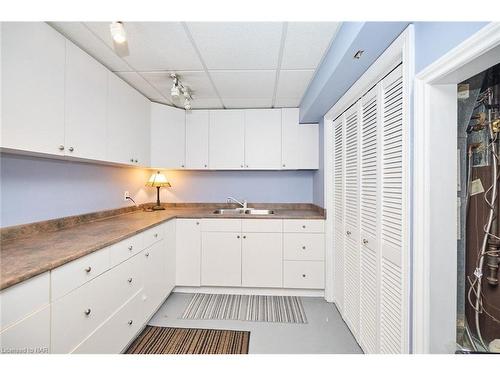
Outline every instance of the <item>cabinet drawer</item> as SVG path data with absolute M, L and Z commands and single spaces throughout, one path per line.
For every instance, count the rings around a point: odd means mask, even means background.
M 285 260 L 312 260 L 323 261 L 324 259 L 325 246 L 324 239 L 324 234 L 316 233 L 284 233 L 284 256 Z
M 118 275 L 115 268 L 103 274 L 52 303 L 51 326 L 51 352 L 56 353 L 69 353 L 87 337 L 117 309 L 118 298 L 113 287 L 117 284 L 113 279 Z
M 7 327 L 20 320 L 32 313 L 49 304 L 50 282 L 49 271 L 1 291 L 0 294 L 0 330 L 2 331 Z
M 1 332 L 0 337 L 0 346 L 3 354 L 15 354 L 48 353 L 50 346 L 50 307 L 48 306 L 29 316 Z
M 284 232 L 301 232 L 320 233 L 324 233 L 324 220 L 284 220 Z
M 242 232 L 247 232 L 247 233 L 251 232 L 270 233 L 281 233 L 283 229 L 282 226 L 284 221 L 280 219 L 245 219 L 242 222 Z
M 135 295 L 90 336 L 75 349 L 72 353 L 93 354 L 117 354 L 123 351 L 127 345 L 135 336 L 139 331 L 144 323 L 141 318 L 142 316 L 142 306 L 141 291 L 138 291 Z
M 143 248 L 146 248 L 152 245 L 158 241 L 164 238 L 164 227 L 163 225 L 159 225 L 145 231 L 141 234 L 143 238 Z
M 284 261 L 284 288 L 291 288 L 318 289 L 324 289 L 324 262 L 316 261 Z
M 110 265 L 111 267 L 115 266 L 129 258 L 137 254 L 143 250 L 143 239 L 142 234 L 138 234 L 140 235 L 133 236 L 113 245 L 109 248 L 110 256 Z
M 66 264 L 51 271 L 51 297 L 52 301 L 56 300 L 64 295 L 96 277 L 109 269 L 110 264 L 109 261 L 109 248 L 105 248 Z
M 143 287 L 144 283 L 144 277 L 142 269 L 142 258 L 141 253 L 134 256 L 121 264 L 112 270 L 116 275 L 109 280 L 114 283 L 113 288 L 114 292 L 112 297 L 109 297 L 115 300 L 111 303 L 115 306 L 120 306 L 129 299 Z
M 242 224 L 241 225 L 242 219 L 202 219 L 202 231 L 213 232 L 241 232 Z

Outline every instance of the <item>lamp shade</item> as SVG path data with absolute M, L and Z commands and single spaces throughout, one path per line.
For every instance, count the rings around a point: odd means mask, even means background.
M 153 174 L 152 174 L 150 178 L 146 184 L 146 186 L 155 187 L 171 187 L 171 185 L 168 181 L 165 175 L 161 174 L 159 171 Z

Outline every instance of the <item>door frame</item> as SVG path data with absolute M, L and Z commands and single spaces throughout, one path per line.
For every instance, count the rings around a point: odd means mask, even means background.
M 415 76 L 413 143 L 413 281 L 413 352 L 418 353 L 454 353 L 456 339 L 457 283 L 457 193 L 457 110 L 456 85 L 466 79 L 497 63 L 500 49 L 500 23 L 490 23 Z
M 389 72 L 402 62 L 403 66 L 403 79 L 406 89 L 405 94 L 408 107 L 404 109 L 404 121 L 406 121 L 408 131 L 405 135 L 405 144 L 411 147 L 412 136 L 411 131 L 411 121 L 412 105 L 411 94 L 413 90 L 414 64 L 414 25 L 409 25 L 368 69 L 362 76 L 324 116 L 324 161 L 325 177 L 324 181 L 325 201 L 327 212 L 325 235 L 326 248 L 325 265 L 326 269 L 325 286 L 325 299 L 329 302 L 334 302 L 342 314 L 342 307 L 338 303 L 334 293 L 334 277 L 335 261 L 333 253 L 334 243 L 334 219 L 335 214 L 333 198 L 333 122 L 339 116 L 356 100 L 360 98 L 360 93 L 365 93 Z M 405 325 L 406 351 L 411 351 L 411 292 L 410 288 L 411 282 L 411 238 L 410 225 L 411 213 L 410 209 L 411 193 L 408 188 L 406 203 L 404 210 L 404 216 L 407 223 L 403 230 L 405 254 L 403 254 L 402 262 L 403 268 L 407 271 L 405 276 L 406 296 L 405 304 L 407 311 Z M 411 186 L 411 168 L 408 168 L 404 177 L 407 182 L 407 186 Z M 410 165 L 408 160 L 405 164 Z

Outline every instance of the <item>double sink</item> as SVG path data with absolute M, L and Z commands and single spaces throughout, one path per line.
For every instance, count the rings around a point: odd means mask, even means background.
M 218 209 L 214 211 L 213 210 L 213 214 L 224 215 L 271 215 L 276 214 L 274 210 L 263 209 L 247 208 L 234 208 L 232 209 Z

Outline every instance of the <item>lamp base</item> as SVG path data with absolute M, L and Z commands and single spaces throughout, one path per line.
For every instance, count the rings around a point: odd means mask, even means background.
M 161 210 L 165 210 L 165 207 L 159 206 L 153 206 L 152 209 L 154 211 Z

